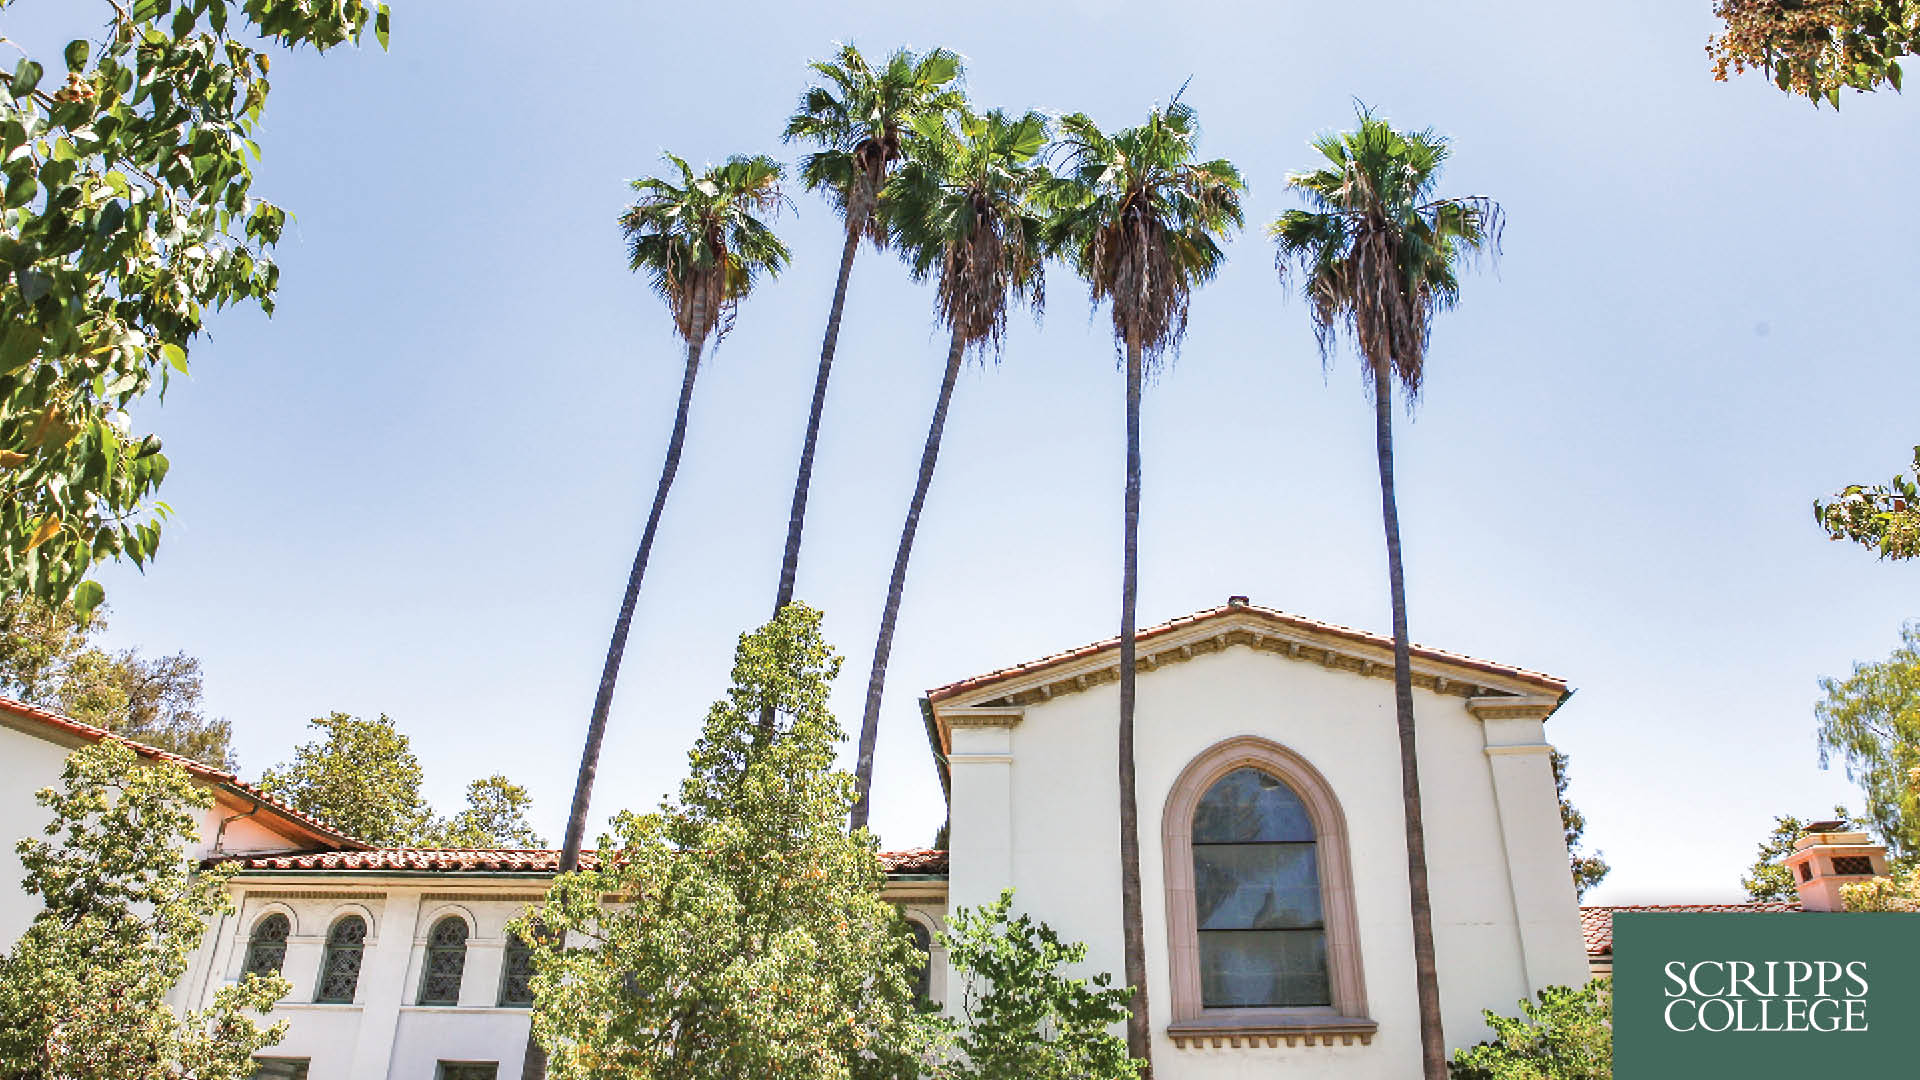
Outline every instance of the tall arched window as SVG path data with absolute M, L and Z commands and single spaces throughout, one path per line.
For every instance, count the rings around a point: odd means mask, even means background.
M 464 967 L 468 927 L 465 921 L 457 916 L 447 916 L 436 922 L 429 933 L 418 1005 L 458 1005 Z
M 535 1002 L 531 982 L 533 966 L 530 949 L 519 936 L 509 934 L 504 951 L 501 983 L 497 1003 L 503 1007 L 529 1007 Z
M 1298 754 L 1269 740 L 1248 736 L 1226 740 L 1199 755 L 1175 781 L 1162 816 L 1173 1023 L 1167 1029 L 1177 1046 L 1218 1045 L 1218 1039 L 1248 1037 L 1268 1043 L 1369 1041 L 1377 1026 L 1367 1015 L 1344 814 L 1327 780 Z
M 1192 824 L 1193 866 L 1202 1002 L 1204 1008 L 1331 1006 L 1314 828 L 1298 795 L 1280 779 L 1255 767 L 1240 767 L 1214 782 L 1199 802 Z
M 916 1002 L 924 1004 L 930 1001 L 932 959 L 932 936 L 928 928 L 917 921 L 909 919 L 907 925 L 917 953 L 914 986 Z
M 354 1000 L 368 927 L 365 919 L 358 915 L 347 915 L 334 922 L 329 932 L 315 995 L 315 1002 L 349 1004 Z
M 290 929 L 290 921 L 286 915 L 277 912 L 267 915 L 256 923 L 249 939 L 243 973 L 265 977 L 279 975 L 283 968 Z

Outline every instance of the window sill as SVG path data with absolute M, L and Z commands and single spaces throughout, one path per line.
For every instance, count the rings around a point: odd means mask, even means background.
M 1231 1016 L 1205 1017 L 1173 1022 L 1166 1030 L 1177 1048 L 1264 1046 L 1275 1047 L 1284 1044 L 1291 1047 L 1303 1042 L 1307 1045 L 1352 1045 L 1356 1040 L 1362 1045 L 1369 1045 L 1378 1025 L 1369 1018 L 1340 1016 L 1331 1013 L 1303 1014 L 1272 1013 L 1264 1016 L 1252 1011 Z

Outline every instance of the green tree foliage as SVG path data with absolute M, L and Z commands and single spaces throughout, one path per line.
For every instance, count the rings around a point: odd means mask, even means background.
M 1833 540 L 1849 540 L 1877 551 L 1882 559 L 1901 560 L 1920 556 L 1920 487 L 1915 478 L 1920 478 L 1920 445 L 1914 448 L 1914 476 L 1897 475 L 1886 485 L 1850 485 L 1839 492 L 1828 502 L 1814 502 L 1815 519 Z
M 1579 849 L 1586 824 L 1584 816 L 1569 800 L 1566 793 L 1570 780 L 1568 772 L 1568 756 L 1556 749 L 1551 752 L 1550 759 L 1563 825 L 1565 840 L 1569 855 L 1572 874 L 1578 897 L 1583 897 L 1588 890 L 1598 885 L 1610 871 L 1601 851 L 1590 855 L 1582 854 Z
M 34 598 L 17 596 L 0 599 L 0 692 L 149 745 L 229 771 L 237 768 L 231 748 L 231 723 L 204 715 L 200 661 L 184 652 L 149 658 L 132 648 L 112 654 L 90 642 L 107 628 L 102 608 L 83 624 L 69 605 L 54 606 Z
M 535 1033 L 550 1055 L 550 1075 L 566 1080 L 621 1076 L 666 1080 L 708 1080 L 713 1077 L 841 1078 L 914 1075 L 928 1020 L 915 1007 L 912 975 L 918 959 L 900 914 L 880 896 L 885 877 L 868 834 L 842 828 L 852 801 L 852 777 L 832 769 L 840 728 L 827 708 L 829 686 L 841 662 L 819 636 L 819 613 L 793 603 L 766 626 L 739 639 L 730 691 L 710 709 L 679 797 L 652 813 L 619 813 L 593 864 L 556 879 L 545 901 L 517 923 L 515 932 L 535 945 Z M 763 706 L 775 713 L 776 737 L 768 738 L 759 720 Z
M 166 1000 L 213 917 L 233 910 L 223 884 L 231 869 L 199 870 L 185 857 L 210 798 L 175 764 L 142 764 L 126 746 L 105 741 L 69 755 L 61 788 L 40 791 L 36 800 L 53 813 L 46 840 L 24 839 L 18 845 L 27 893 L 39 896 L 45 907 L 0 965 L 0 1076 L 22 1080 L 240 1080 L 253 1074 L 252 1055 L 282 1038 L 286 1023 L 265 1027 L 255 1021 L 291 988 L 284 978 L 252 976 L 219 990 L 208 1009 L 177 1014 Z
M 1859 912 L 1887 912 L 1920 913 L 1920 866 L 1903 872 L 1897 869 L 1892 876 L 1877 877 L 1863 882 L 1842 886 L 1840 891 L 1845 910 Z
M 1750 68 L 1767 73 L 1779 89 L 1839 108 L 1842 88 L 1871 92 L 1884 83 L 1899 91 L 1903 76 L 1897 58 L 1920 50 L 1920 4 L 1912 0 L 1715 0 L 1714 12 L 1723 22 L 1723 31 L 1708 42 L 1715 78 L 1723 81 Z
M 103 595 L 86 572 L 105 558 L 127 558 L 142 566 L 154 555 L 167 507 L 152 500 L 169 467 L 156 435 L 136 433 L 130 412 L 187 365 L 188 351 L 209 310 L 250 302 L 271 313 L 279 272 L 266 253 L 280 240 L 288 213 L 252 195 L 252 164 L 269 89 L 269 58 L 253 41 L 323 50 L 358 40 L 369 21 L 384 46 L 388 22 L 387 8 L 353 0 L 314 3 L 279 0 L 109 0 L 85 5 L 64 0 L 78 15 L 76 30 L 106 24 L 99 40 L 71 40 L 59 60 L 23 58 L 0 86 L 0 150 L 4 150 L 4 228 L 0 230 L 0 595 L 33 595 L 56 603 L 71 597 L 83 620 Z
M 1069 979 L 1061 969 L 1085 962 L 1088 948 L 1080 942 L 1062 942 L 1054 929 L 1025 915 L 1010 919 L 1013 891 L 1009 889 L 995 902 L 977 910 L 957 908 L 941 941 L 962 984 L 954 1047 L 958 1052 L 937 1075 L 952 1080 L 1133 1080 L 1143 1063 L 1129 1057 L 1125 1040 L 1113 1034 L 1113 1027 L 1127 1019 L 1131 989 L 1110 987 L 1107 973 Z
M 533 800 L 527 789 L 510 781 L 506 776 L 498 774 L 470 782 L 466 794 L 467 807 L 450 818 L 436 821 L 421 840 L 423 846 L 450 848 L 545 848 L 546 841 L 535 833 L 526 816 Z
M 1755 862 L 1741 883 L 1751 901 L 1791 901 L 1797 899 L 1798 891 L 1791 872 L 1780 861 L 1793 852 L 1794 842 L 1805 833 L 1807 823 L 1791 815 L 1782 815 L 1775 818 L 1774 828 L 1757 847 Z M 1835 805 L 1831 819 L 1842 822 L 1843 829 L 1851 830 L 1862 827 L 1863 823 L 1851 817 L 1843 806 Z
M 1607 979 L 1596 979 L 1577 990 L 1562 986 L 1547 987 L 1539 992 L 1535 1001 L 1519 1001 L 1523 1017 L 1506 1017 L 1484 1010 L 1485 1021 L 1495 1034 L 1493 1040 L 1456 1051 L 1449 1070 L 1452 1080 L 1611 1080 L 1611 990 Z
M 422 770 L 408 739 L 385 714 L 371 721 L 336 712 L 310 721 L 321 737 L 296 747 L 293 761 L 266 772 L 258 783 L 264 791 L 350 835 L 376 846 L 407 846 L 428 838 L 432 811 L 421 794 Z
M 1861 786 L 1865 796 L 1864 818 L 1888 846 L 1894 858 L 1920 856 L 1920 783 L 1915 782 L 1920 765 L 1920 622 L 1902 627 L 1902 644 L 1885 661 L 1856 663 L 1852 676 L 1845 679 L 1824 678 L 1819 682 L 1824 698 L 1815 705 L 1818 744 L 1823 768 L 1835 755 L 1843 761 L 1847 777 Z

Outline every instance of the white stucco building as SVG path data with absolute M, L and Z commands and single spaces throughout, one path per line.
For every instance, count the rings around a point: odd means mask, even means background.
M 1157 1073 L 1165 1080 L 1291 1075 L 1366 1080 L 1415 1076 L 1419 1060 L 1390 640 L 1234 601 L 1139 633 L 1138 788 L 1150 1005 Z M 265 1075 L 330 1080 L 369 1077 L 517 1080 L 527 1028 L 522 958 L 503 925 L 542 892 L 556 862 L 554 852 L 372 850 L 275 804 L 233 777 L 194 766 L 221 801 L 207 819 L 200 856 L 237 859 L 236 914 L 212 929 L 177 997 L 193 1005 L 252 966 L 278 967 L 294 985 L 276 1013 L 292 1024 Z M 1017 906 L 1090 946 L 1090 970 L 1122 971 L 1117 812 L 1117 644 L 1109 640 L 929 691 L 922 708 L 950 812 L 950 851 L 890 853 L 888 894 L 924 932 L 939 931 L 950 905 L 980 906 L 1014 886 Z M 1413 665 L 1436 947 L 1449 1046 L 1484 1038 L 1480 1009 L 1506 1010 L 1541 986 L 1585 982 L 1587 962 L 1542 725 L 1568 692 L 1562 680 L 1522 669 L 1416 647 Z M 30 793 L 55 781 L 66 750 L 104 733 L 0 700 L 0 833 L 25 836 L 43 821 Z M 9 846 L 0 860 L 0 946 L 10 943 L 33 914 Z M 949 974 L 933 955 L 929 993 L 944 1001 Z

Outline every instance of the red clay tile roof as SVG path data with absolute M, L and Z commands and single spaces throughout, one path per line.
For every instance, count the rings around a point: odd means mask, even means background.
M 1608 955 L 1612 954 L 1612 919 L 1615 912 L 1752 913 L 1798 912 L 1804 910 L 1798 901 L 1761 901 L 1728 904 L 1595 906 L 1580 908 L 1581 926 L 1588 956 Z
M 15 699 L 0 696 L 0 711 L 33 724 L 91 742 L 112 741 L 129 747 L 142 757 L 177 765 L 193 776 L 262 804 L 323 841 L 343 849 L 362 850 L 368 846 L 357 839 L 276 799 L 253 785 L 242 781 L 234 774 L 208 766 L 202 762 L 123 737 L 115 733 Z
M 1276 609 L 1243 603 L 1230 603 L 1136 631 L 1136 642 L 1142 642 L 1212 619 L 1250 613 L 1291 629 L 1343 638 L 1353 642 L 1389 650 L 1393 647 L 1392 638 L 1340 625 L 1322 622 Z M 1118 636 L 1077 648 L 938 687 L 927 692 L 925 697 L 936 702 L 974 689 L 1118 648 Z M 1543 689 L 1558 693 L 1567 689 L 1564 680 L 1551 675 L 1415 644 L 1411 648 L 1414 657 L 1542 684 Z
M 394 849 L 328 851 L 279 855 L 240 856 L 232 859 L 242 870 L 264 872 L 368 872 L 515 873 L 552 875 L 557 872 L 560 854 L 556 849 Z M 879 853 L 879 858 L 890 875 L 944 875 L 947 871 L 947 852 L 932 850 Z M 597 861 L 594 851 L 581 853 L 582 868 L 592 869 Z

